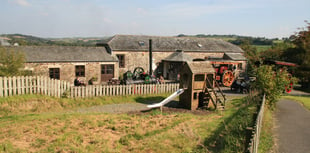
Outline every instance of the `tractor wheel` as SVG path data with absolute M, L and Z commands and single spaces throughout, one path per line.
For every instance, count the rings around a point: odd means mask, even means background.
M 140 79 L 142 73 L 143 74 L 144 73 L 144 69 L 141 67 L 136 67 L 133 72 L 133 77 L 134 75 L 135 79 Z
M 224 72 L 222 76 L 222 84 L 227 87 L 231 86 L 234 80 L 234 76 L 232 72 L 232 71 L 227 70 L 225 71 Z

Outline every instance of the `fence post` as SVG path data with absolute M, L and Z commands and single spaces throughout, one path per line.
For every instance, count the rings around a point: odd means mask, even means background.
M 4 78 L 0 77 L 0 96 L 3 97 L 3 90 L 4 92 L 3 83 L 3 79 Z
M 59 80 L 51 79 L 45 76 L 14 76 L 12 77 L 0 77 L 0 97 L 15 95 L 28 94 L 37 94 L 35 93 L 51 96 L 57 97 L 61 97 L 65 92 L 69 92 L 68 96 L 73 98 L 76 97 L 106 96 L 136 95 L 155 94 L 167 92 L 171 92 L 175 89 L 178 88 L 178 84 L 143 84 L 121 85 L 92 85 L 84 87 L 76 87 L 72 86 L 70 82 Z

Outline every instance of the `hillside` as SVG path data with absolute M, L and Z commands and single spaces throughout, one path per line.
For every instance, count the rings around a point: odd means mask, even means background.
M 18 45 L 22 45 L 43 46 L 51 45 L 68 46 L 95 46 L 96 44 L 97 43 L 109 37 L 100 37 L 68 38 L 42 38 L 34 36 L 19 34 L 5 34 L 1 35 L 0 34 L 0 38 L 4 39 L 10 43 L 12 45 L 16 43 L 18 43 Z M 277 43 L 282 40 L 274 39 L 270 39 L 262 37 L 238 36 L 240 35 L 204 35 L 206 34 L 188 35 L 180 34 L 176 37 L 189 37 L 210 38 L 221 39 L 232 43 L 236 45 L 239 45 L 246 40 L 247 41 L 252 45 L 259 49 L 260 50 L 264 50 L 270 48 L 275 42 Z
M 0 35 L 1 38 L 6 40 L 12 45 L 16 43 L 17 43 L 20 45 L 43 46 L 48 45 L 73 46 L 95 46 L 97 42 L 101 41 L 105 38 L 42 38 L 28 35 L 18 34 L 2 34 L 4 35 Z

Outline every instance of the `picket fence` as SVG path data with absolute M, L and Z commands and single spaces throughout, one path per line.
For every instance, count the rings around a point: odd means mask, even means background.
M 0 77 L 0 97 L 4 97 L 16 95 L 31 94 L 39 94 L 57 97 L 61 97 L 82 98 L 86 97 L 103 96 L 112 96 L 135 95 L 154 94 L 167 93 L 171 93 L 175 91 L 179 88 L 179 83 L 155 84 L 145 84 L 123 85 L 91 85 L 75 87 L 70 82 L 59 80 L 51 79 L 47 77 L 39 76 L 17 76 L 15 77 Z

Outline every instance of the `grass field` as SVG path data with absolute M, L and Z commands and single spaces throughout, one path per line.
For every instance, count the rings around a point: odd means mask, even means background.
M 126 114 L 88 113 L 77 113 L 70 111 L 78 108 L 104 104 L 129 103 L 152 101 L 158 101 L 168 95 L 150 96 L 106 97 L 87 99 L 58 99 L 42 96 L 27 95 L 27 96 L 4 98 L 0 99 L 0 108 L 2 113 L 0 119 L 0 152 L 210 152 L 243 152 L 245 147 L 246 127 L 252 124 L 252 114 L 256 108 L 252 105 L 246 105 L 247 101 L 241 98 L 234 98 L 229 101 L 224 112 L 216 112 L 200 111 L 196 112 L 186 111 L 181 112 L 164 110 L 163 115 L 158 109 L 143 113 L 139 112 Z

